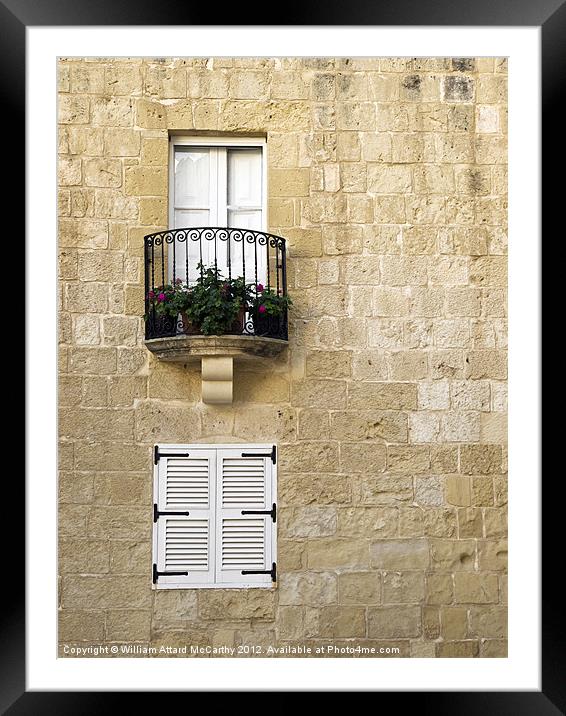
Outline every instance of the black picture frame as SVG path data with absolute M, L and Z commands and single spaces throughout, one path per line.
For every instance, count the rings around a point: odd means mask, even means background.
M 391 0 L 378 4 L 369 0 L 329 0 L 323 5 L 304 0 L 299 4 L 288 4 L 278 18 L 279 25 L 453 26 L 539 26 L 542 34 L 542 96 L 543 128 L 548 140 L 542 144 L 543 170 L 543 213 L 545 226 L 551 226 L 564 202 L 562 184 L 553 168 L 563 155 L 563 116 L 559 110 L 561 80 L 566 76 L 566 5 L 563 0 L 514 0 L 476 0 L 470 3 L 459 0 Z M 3 126 L 5 171 L 4 204 L 15 227 L 10 236 L 20 235 L 25 214 L 23 147 L 25 143 L 25 35 L 27 26 L 120 25 L 213 25 L 219 10 L 213 6 L 181 3 L 176 0 L 161 0 L 157 3 L 146 0 L 96 0 L 0 0 L 0 82 L 3 108 L 0 117 Z M 546 491 L 543 503 L 543 567 L 552 565 L 554 572 L 543 569 L 542 646 L 542 690 L 537 692 L 426 692 L 380 693 L 379 708 L 384 709 L 383 699 L 393 697 L 392 709 L 399 708 L 399 697 L 417 700 L 420 712 L 464 716 L 471 714 L 506 716 L 535 713 L 542 716 L 564 713 L 566 709 L 566 691 L 562 595 L 554 580 L 560 559 L 553 546 L 561 544 L 561 522 L 557 512 L 562 502 L 558 493 L 563 482 L 558 475 L 551 490 Z M 4 479 L 4 505 L 21 506 L 11 514 L 18 519 L 19 540 L 11 539 L 9 558 L 4 554 L 4 578 L 9 581 L 4 590 L 5 606 L 0 612 L 0 711 L 15 716 L 31 713 L 83 714 L 98 713 L 112 701 L 120 705 L 131 699 L 131 693 L 29 692 L 25 687 L 24 554 L 16 555 L 15 545 L 24 545 L 23 523 L 24 485 L 23 477 L 10 471 L 12 479 Z M 234 5 L 222 9 L 223 26 L 260 24 L 242 21 L 250 17 L 268 19 L 267 6 Z M 159 694 L 146 693 L 143 698 L 152 702 Z

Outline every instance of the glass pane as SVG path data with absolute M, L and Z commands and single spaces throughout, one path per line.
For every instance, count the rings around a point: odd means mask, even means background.
M 182 278 L 183 282 L 194 282 L 198 275 L 197 266 L 201 259 L 201 247 L 199 241 L 193 241 L 189 239 L 188 242 L 189 257 L 188 276 L 187 272 L 186 256 L 187 246 L 185 242 L 175 242 L 175 273 L 177 278 Z M 209 211 L 187 210 L 175 210 L 175 228 L 206 227 L 209 223 Z M 202 240 L 202 260 L 205 265 L 209 264 L 210 259 L 215 257 L 211 253 L 211 245 L 208 241 Z M 169 249 L 170 256 L 172 256 L 172 245 Z M 169 277 L 172 281 L 172 272 Z M 170 263 L 172 267 L 172 259 Z
M 256 210 L 252 211 L 232 210 L 228 210 L 228 226 L 238 228 L 247 228 L 257 230 L 262 230 L 262 212 Z
M 192 207 L 205 208 L 209 206 L 210 166 L 210 153 L 208 148 L 183 147 L 179 146 L 175 148 L 175 195 L 174 202 L 176 207 Z
M 208 226 L 209 224 L 209 210 L 175 210 L 175 228 L 199 227 Z
M 228 149 L 228 204 L 232 206 L 245 207 L 249 206 L 260 207 L 262 203 L 262 153 L 261 148 L 244 148 Z
M 246 280 L 250 282 L 255 282 L 257 277 L 257 282 L 265 284 L 267 279 L 266 256 L 266 246 L 257 244 L 257 270 L 256 267 L 256 244 L 245 242 L 245 254 L 242 258 L 242 242 L 231 241 L 231 258 L 233 266 L 232 271 L 233 275 L 243 275 L 244 261 L 245 258 L 245 272 Z M 228 223 L 229 227 L 248 229 L 261 230 L 261 211 L 234 211 L 230 210 L 228 213 Z

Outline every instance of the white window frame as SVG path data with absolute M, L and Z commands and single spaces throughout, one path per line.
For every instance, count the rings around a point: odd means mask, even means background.
M 270 458 L 274 445 L 277 453 L 277 443 L 246 443 L 200 444 L 194 443 L 186 444 L 159 444 L 155 446 L 161 452 L 184 452 L 192 450 L 213 450 L 217 452 L 221 450 L 235 450 L 243 452 L 265 452 L 266 458 L 271 464 L 271 489 L 266 491 L 270 496 L 272 502 L 277 504 L 277 460 L 272 464 Z M 244 588 L 265 589 L 273 589 L 275 583 L 262 583 L 246 581 L 244 577 L 240 582 L 216 582 L 216 575 L 213 582 L 162 582 L 152 583 L 152 589 L 240 589 Z M 215 493 L 211 500 L 214 517 L 214 540 L 214 560 L 218 558 L 219 551 L 217 540 L 219 529 L 217 518 L 218 512 L 218 490 L 215 478 Z M 266 515 L 266 524 L 270 525 L 271 545 L 270 553 L 272 561 L 277 563 L 277 524 Z M 152 504 L 160 504 L 159 497 L 159 461 L 154 465 L 153 478 L 153 497 Z M 152 565 L 157 562 L 158 551 L 160 546 L 158 542 L 158 524 L 154 521 L 152 532 Z M 215 462 L 217 467 L 218 458 Z
M 174 195 L 175 189 L 175 165 L 174 158 L 176 146 L 187 146 L 219 148 L 240 147 L 244 148 L 258 147 L 262 148 L 262 204 L 261 209 L 262 213 L 261 230 L 267 231 L 268 194 L 267 173 L 267 143 L 266 138 L 242 137 L 202 136 L 178 135 L 174 134 L 169 136 L 169 194 L 168 198 L 169 206 L 168 217 L 170 230 L 174 229 L 175 215 Z M 219 199 L 215 213 L 215 221 L 209 224 L 213 227 L 217 226 L 226 227 L 228 210 L 227 197 L 224 197 L 224 203 Z M 211 183 L 216 181 L 216 196 L 220 197 L 218 190 L 218 183 L 220 179 L 216 172 L 211 172 Z M 227 166 L 225 161 L 223 166 L 219 168 L 221 173 L 225 174 Z M 226 185 L 225 175 L 222 182 Z

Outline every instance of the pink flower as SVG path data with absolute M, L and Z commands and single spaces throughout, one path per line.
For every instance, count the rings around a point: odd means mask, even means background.
M 259 313 L 263 313 L 262 314 L 266 312 L 266 308 L 265 305 L 261 304 L 263 305 L 259 305 L 258 309 Z
M 152 299 L 155 297 L 155 294 L 153 290 L 151 290 L 150 292 L 149 290 L 148 296 L 151 300 Z
M 258 292 L 262 292 L 264 291 L 264 287 L 263 284 L 259 283 L 256 285 L 256 289 Z
M 164 302 L 166 299 L 165 293 L 161 292 L 162 293 L 159 293 L 157 297 L 159 302 Z

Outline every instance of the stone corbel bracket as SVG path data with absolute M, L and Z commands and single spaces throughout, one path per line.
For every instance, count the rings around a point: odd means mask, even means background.
M 231 404 L 233 399 L 233 356 L 206 356 L 201 358 L 201 376 L 202 402 L 209 404 Z
M 145 345 L 158 359 L 170 362 L 189 364 L 201 361 L 202 401 L 207 404 L 231 404 L 233 399 L 234 361 L 248 362 L 254 360 L 260 364 L 262 359 L 274 357 L 288 345 L 287 341 L 277 339 L 243 335 L 207 336 L 194 336 L 181 335 L 163 338 L 145 340 Z

